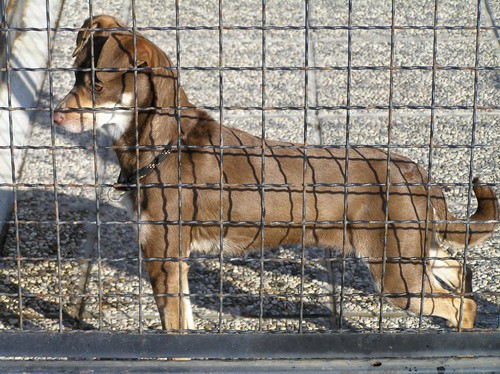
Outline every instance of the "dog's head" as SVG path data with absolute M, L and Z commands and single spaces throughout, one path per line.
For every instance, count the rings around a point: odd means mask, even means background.
M 189 105 L 188 101 L 182 89 L 178 89 L 176 73 L 170 60 L 157 46 L 139 34 L 134 35 L 127 30 L 100 30 L 92 31 L 92 29 L 115 28 L 125 28 L 123 23 L 110 16 L 99 16 L 85 22 L 77 38 L 77 45 L 74 53 L 75 59 L 75 85 L 65 98 L 60 102 L 55 111 L 54 120 L 57 124 L 71 132 L 80 132 L 92 129 L 94 125 L 94 111 L 96 128 L 109 124 L 115 125 L 114 138 L 119 138 L 134 122 L 136 108 L 139 112 L 164 111 L 173 111 L 176 105 Z

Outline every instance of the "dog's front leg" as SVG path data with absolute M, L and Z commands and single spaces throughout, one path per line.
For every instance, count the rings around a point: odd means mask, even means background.
M 188 256 L 187 245 L 182 246 L 187 249 L 182 251 L 182 257 L 179 256 L 179 248 L 178 231 L 173 228 L 162 228 L 157 226 L 150 231 L 163 232 L 158 236 L 151 232 L 143 243 L 143 250 L 144 254 L 147 259 L 146 266 L 148 273 L 151 282 L 163 329 L 173 333 L 180 332 L 190 329 L 194 329 L 194 324 L 189 296 L 188 273 L 189 267 L 183 259 Z
M 188 274 L 188 266 L 185 262 L 172 260 L 174 261 L 165 261 L 161 267 L 161 272 L 158 276 L 151 279 L 154 292 L 157 296 L 155 298 L 162 323 L 162 328 L 174 332 L 181 332 L 188 329 L 193 329 L 192 319 L 192 311 L 189 297 Z

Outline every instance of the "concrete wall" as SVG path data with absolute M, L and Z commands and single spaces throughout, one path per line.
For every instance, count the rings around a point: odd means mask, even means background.
M 13 203 L 15 191 L 13 186 L 16 182 L 23 160 L 23 150 L 18 148 L 27 144 L 31 131 L 31 119 L 37 114 L 38 94 L 45 78 L 46 71 L 16 71 L 11 69 L 22 68 L 46 68 L 49 54 L 47 31 L 32 31 L 19 33 L 14 30 L 2 35 L 2 47 L 0 60 L 2 64 L 2 79 L 0 86 L 0 248 L 5 234 L 5 224 L 9 219 Z M 59 0 L 50 1 L 48 12 L 45 0 L 19 0 L 15 1 L 4 2 L 2 7 L 3 19 L 8 27 L 47 28 L 47 15 L 50 15 L 52 28 L 56 24 L 60 7 Z

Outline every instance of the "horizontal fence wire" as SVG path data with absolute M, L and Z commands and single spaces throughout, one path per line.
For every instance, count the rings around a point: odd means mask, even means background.
M 306 30 L 306 26 L 226 26 L 176 26 L 154 27 L 150 26 L 144 27 L 138 26 L 134 28 L 128 27 L 116 27 L 102 28 L 96 27 L 91 29 L 97 31 L 129 31 L 133 32 L 150 31 L 181 31 L 212 30 L 216 31 L 223 30 L 260 30 L 264 31 L 281 30 Z M 325 30 L 420 30 L 469 30 L 476 31 L 478 26 L 464 26 L 442 25 L 431 26 L 429 25 L 414 26 L 410 25 L 391 26 L 377 25 L 369 26 L 357 25 L 345 26 L 341 25 L 335 26 L 326 26 L 328 25 L 318 26 L 308 25 L 307 27 L 310 31 Z M 6 28 L 0 28 L 0 31 L 8 32 L 9 31 L 26 31 L 55 32 L 59 31 L 63 32 L 67 31 L 76 33 L 80 31 L 88 30 L 88 28 L 74 28 L 68 27 L 48 28 L 26 27 L 10 27 Z M 480 26 L 478 30 L 499 30 L 500 26 Z

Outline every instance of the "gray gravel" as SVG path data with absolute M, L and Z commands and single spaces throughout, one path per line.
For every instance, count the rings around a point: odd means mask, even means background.
M 28 330 L 91 329 L 134 331 L 161 327 L 146 274 L 140 264 L 135 224 L 106 224 L 111 221 L 128 221 L 127 207 L 107 200 L 106 189 L 64 187 L 54 192 L 51 183 L 93 184 L 95 169 L 91 150 L 67 150 L 29 149 L 19 182 L 43 184 L 47 187 L 18 188 L 18 219 L 33 221 L 9 229 L 0 270 L 0 330 L 19 329 L 19 293 L 22 297 L 23 327 Z M 392 331 L 411 329 L 447 329 L 442 320 L 409 316 L 375 297 L 368 272 L 361 259 L 347 259 L 343 288 L 339 256 L 329 267 L 324 249 L 307 248 L 304 279 L 300 279 L 300 248 L 282 247 L 267 251 L 263 273 L 258 253 L 223 261 L 223 279 L 219 279 L 220 260 L 193 254 L 190 277 L 193 306 L 197 331 L 298 331 L 300 310 L 304 310 L 303 331 L 334 330 L 339 308 L 343 309 L 342 327 L 354 331 L 378 331 L 378 316 L 382 308 L 382 328 Z M 479 306 L 477 329 L 499 328 L 499 287 L 500 229 L 492 239 L 469 252 L 468 262 L 475 271 L 474 290 Z M 474 173 L 490 183 L 500 184 L 500 131 L 498 110 L 477 110 L 476 143 L 488 145 L 474 150 Z M 402 109 L 393 111 L 392 142 L 408 147 L 396 150 L 427 166 L 429 150 L 415 147 L 429 142 L 431 111 Z M 224 30 L 223 35 L 224 62 L 228 66 L 260 67 L 262 62 L 262 36 L 260 31 Z M 304 66 L 304 32 L 300 30 L 266 31 L 266 64 L 271 67 Z M 353 66 L 388 66 L 390 57 L 390 30 L 353 30 L 352 61 Z M 347 32 L 343 30 L 321 30 L 309 32 L 310 66 L 347 66 Z M 181 66 L 218 66 L 218 30 L 181 31 Z M 266 71 L 266 106 L 303 106 L 304 73 L 299 71 Z M 473 111 L 436 109 L 434 115 L 434 146 L 470 144 Z M 395 105 L 431 105 L 432 72 L 406 69 L 394 73 L 393 97 Z M 471 71 L 441 70 L 436 75 L 436 105 L 473 106 L 474 75 Z M 439 30 L 437 65 L 474 66 L 475 30 Z M 432 65 L 433 30 L 396 30 L 395 65 Z M 347 105 L 346 71 L 309 71 L 309 104 L 321 106 Z M 351 105 L 388 105 L 390 92 L 388 71 L 352 71 Z M 261 106 L 261 72 L 228 71 L 224 73 L 223 105 Z M 351 144 L 383 144 L 387 142 L 387 110 L 352 110 L 349 126 Z M 433 152 L 432 177 L 439 182 L 467 182 L 470 151 L 464 148 L 436 148 Z M 345 143 L 346 111 L 323 109 L 309 112 L 309 141 L 319 143 L 321 133 L 323 144 Z M 183 71 L 180 78 L 191 101 L 198 105 L 219 106 L 219 72 L 203 71 Z M 299 142 L 303 140 L 304 112 L 286 110 L 266 113 L 265 122 L 267 138 Z M 218 1 L 180 1 L 180 25 L 219 25 Z M 137 2 L 138 26 L 168 26 L 176 24 L 173 2 L 156 1 Z M 353 25 L 391 25 L 390 1 L 370 0 L 353 6 Z M 301 0 L 268 2 L 267 25 L 304 25 L 304 6 Z M 348 16 L 345 1 L 311 1 L 310 25 L 346 25 Z M 252 1 L 224 2 L 223 20 L 224 24 L 253 26 L 261 24 L 260 3 Z M 440 3 L 438 25 L 475 26 L 475 5 L 466 0 Z M 396 18 L 399 25 L 433 25 L 433 1 L 397 3 Z M 499 107 L 498 71 L 479 71 L 478 105 Z M 262 122 L 260 111 L 224 111 L 223 123 L 260 135 Z M 50 84 L 57 103 L 74 83 L 70 72 L 55 71 L 45 84 L 39 106 L 50 107 Z M 71 67 L 75 33 L 61 31 L 55 36 L 52 66 Z M 482 30 L 478 58 L 481 66 L 499 66 L 499 46 L 491 30 Z M 87 2 L 65 0 L 59 26 L 78 28 L 88 15 Z M 29 145 L 51 147 L 51 125 L 47 112 L 38 113 Z M 113 183 L 119 171 L 114 154 L 100 150 L 98 162 L 99 182 Z M 94 0 L 93 14 L 108 13 L 130 20 L 129 2 Z M 467 208 L 467 189 L 455 186 L 447 192 L 451 211 L 463 218 Z M 175 60 L 175 31 L 151 31 L 145 32 Z M 76 136 L 55 129 L 55 145 L 93 145 L 90 134 Z M 97 213 L 96 196 L 99 200 L 100 240 L 98 246 L 95 223 Z M 492 16 L 483 11 L 482 25 L 490 26 Z M 217 294 L 221 286 L 226 296 L 221 307 Z M 109 144 L 104 134 L 100 134 L 99 144 Z M 301 280 L 304 284 L 302 304 L 299 296 Z M 262 281 L 262 316 L 259 296 Z M 74 317 L 84 317 L 79 324 Z M 60 224 L 54 223 L 57 212 Z

